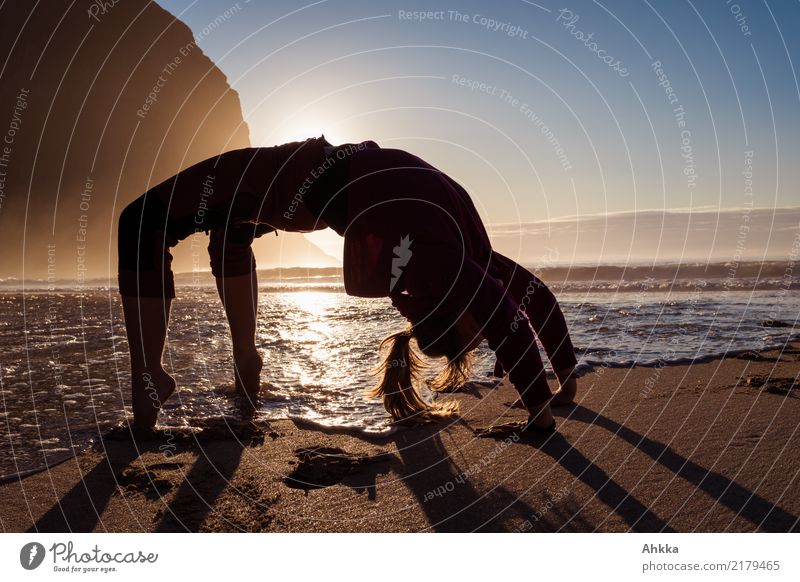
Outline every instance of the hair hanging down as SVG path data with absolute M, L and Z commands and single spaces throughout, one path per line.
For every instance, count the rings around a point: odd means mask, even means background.
M 429 388 L 434 391 L 446 393 L 459 391 L 468 380 L 471 372 L 473 363 L 472 352 L 462 352 L 452 359 L 449 359 L 444 369 L 432 380 L 428 382 Z
M 410 420 L 423 423 L 457 416 L 458 406 L 456 402 L 427 404 L 421 397 L 415 385 L 423 365 L 422 361 L 410 344 L 413 335 L 412 328 L 386 337 L 380 344 L 381 349 L 387 352 L 375 374 L 383 374 L 381 382 L 367 394 L 372 397 L 381 397 L 385 408 L 395 421 Z

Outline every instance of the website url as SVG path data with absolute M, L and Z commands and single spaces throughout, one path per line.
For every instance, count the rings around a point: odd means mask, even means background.
M 642 572 L 661 572 L 668 571 L 672 572 L 681 571 L 724 571 L 728 572 L 737 571 L 745 572 L 750 571 L 776 571 L 780 570 L 780 561 L 776 560 L 766 561 L 744 560 L 731 560 L 727 562 L 702 562 L 686 563 L 664 562 L 646 562 L 642 564 Z

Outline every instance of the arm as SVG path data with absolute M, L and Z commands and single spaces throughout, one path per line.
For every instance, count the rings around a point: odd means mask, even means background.
M 552 423 L 548 403 L 552 395 L 549 389 L 544 369 L 533 332 L 529 325 L 514 325 L 517 306 L 501 284 L 470 258 L 456 252 L 418 245 L 406 271 L 406 286 L 409 293 L 415 295 L 442 298 L 447 310 L 455 310 L 457 315 L 467 311 L 481 327 L 481 332 L 505 369 L 509 371 L 509 377 L 531 416 L 541 415 L 542 427 Z
M 556 405 L 570 404 L 577 394 L 577 383 L 574 372 L 577 361 L 565 318 L 556 298 L 547 285 L 532 273 L 507 257 L 495 252 L 492 256 L 491 271 L 502 279 L 517 308 L 515 319 L 522 325 L 529 322 L 547 354 L 560 386 L 551 404 Z M 495 375 L 502 377 L 502 368 L 498 361 L 499 371 L 496 366 Z

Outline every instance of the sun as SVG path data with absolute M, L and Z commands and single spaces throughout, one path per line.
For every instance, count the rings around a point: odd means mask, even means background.
M 320 119 L 315 116 L 302 113 L 287 117 L 282 123 L 267 130 L 258 132 L 257 136 L 264 145 L 280 144 L 297 141 L 302 141 L 308 138 L 318 137 L 323 134 L 331 144 L 337 144 L 346 141 L 346 131 L 340 126 L 330 119 Z

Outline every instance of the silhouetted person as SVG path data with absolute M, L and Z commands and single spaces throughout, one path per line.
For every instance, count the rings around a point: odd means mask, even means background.
M 254 237 L 276 230 L 307 232 L 330 227 L 344 237 L 343 273 L 346 293 L 361 297 L 388 297 L 410 324 L 405 330 L 389 335 L 382 344 L 389 348 L 382 366 L 383 378 L 372 394 L 380 396 L 393 419 L 448 414 L 445 408 L 423 402 L 412 383 L 419 369 L 411 340 L 428 356 L 446 358 L 448 364 L 432 386 L 442 391 L 459 385 L 468 375 L 471 351 L 485 338 L 498 357 L 498 371 L 506 370 L 529 413 L 532 431 L 551 432 L 556 426 L 548 405 L 572 402 L 577 388 L 574 372 L 576 360 L 564 317 L 553 294 L 537 277 L 491 248 L 487 233 L 467 192 L 447 175 L 406 151 L 381 148 L 371 141 L 333 146 L 322 137 L 271 147 L 234 150 L 196 164 L 145 193 L 122 212 L 119 229 L 119 281 L 131 354 L 134 423 L 142 428 L 154 426 L 160 406 L 175 391 L 175 382 L 161 364 L 174 286 L 169 248 L 196 231 L 209 231 L 211 266 L 232 332 L 236 390 L 251 398 L 258 393 L 262 362 L 255 345 L 257 282 L 251 243 Z M 533 332 L 539 337 L 562 387 L 554 397 L 549 389 Z

